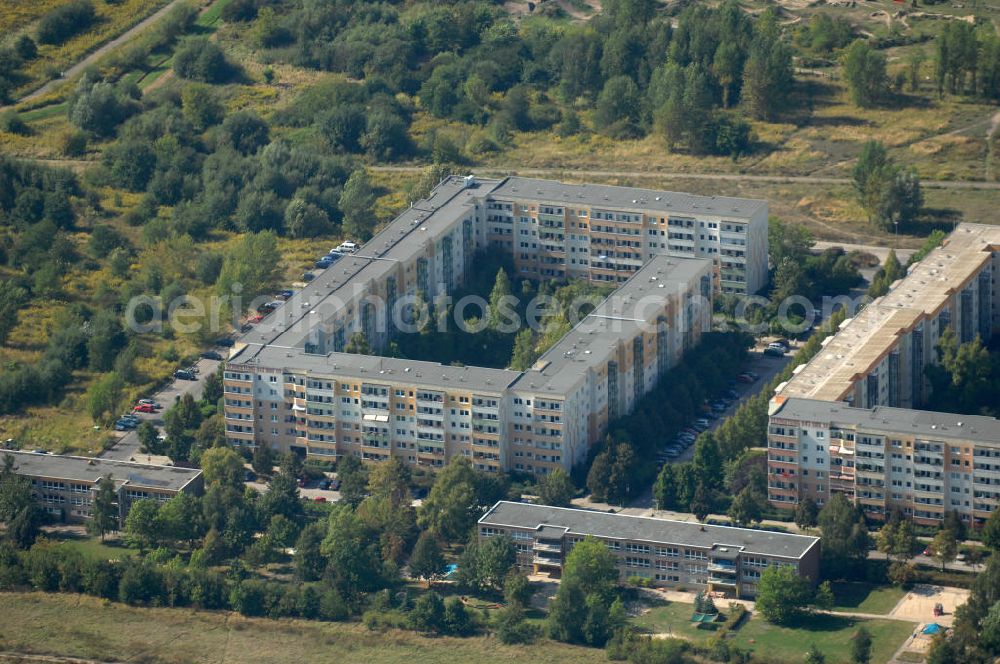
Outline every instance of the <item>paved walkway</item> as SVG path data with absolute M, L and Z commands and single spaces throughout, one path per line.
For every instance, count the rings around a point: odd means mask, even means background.
M 46 94 L 80 74 L 110 52 L 128 42 L 149 27 L 163 18 L 176 6 L 186 0 L 172 0 L 159 10 L 142 20 L 134 26 L 89 54 L 81 60 L 64 71 L 61 77 L 48 81 L 39 88 L 17 100 L 18 104 L 31 101 Z

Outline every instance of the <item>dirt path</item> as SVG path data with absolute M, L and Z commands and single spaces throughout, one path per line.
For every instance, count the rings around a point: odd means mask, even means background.
M 0 662 L 39 662 L 49 664 L 127 664 L 122 662 L 89 659 L 65 656 L 46 655 L 0 651 Z
M 762 182 L 766 183 L 848 185 L 853 181 L 849 178 L 839 177 L 809 176 L 766 175 L 729 173 L 634 171 L 579 170 L 571 167 L 521 168 L 514 165 L 501 165 L 499 166 L 484 166 L 473 169 L 478 173 L 543 177 L 564 174 L 570 174 L 581 177 L 600 177 L 609 178 L 616 177 L 638 179 L 681 179 Z M 920 182 L 922 187 L 927 188 L 970 190 L 1000 190 L 1000 183 L 994 182 L 949 180 L 929 180 Z M 422 165 L 399 165 L 397 166 L 369 166 L 369 170 L 379 172 L 422 173 L 427 167 Z
M 29 102 L 50 92 L 59 86 L 69 81 L 110 52 L 124 44 L 164 17 L 177 5 L 184 0 L 171 0 L 169 3 L 153 14 L 144 19 L 131 28 L 92 52 L 81 60 L 64 71 L 60 78 L 51 80 L 32 92 L 19 99 L 17 103 Z

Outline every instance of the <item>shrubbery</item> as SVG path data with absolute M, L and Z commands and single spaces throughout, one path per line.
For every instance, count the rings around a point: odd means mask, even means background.
M 96 16 L 93 4 L 88 0 L 72 0 L 71 2 L 59 6 L 53 9 L 40 20 L 37 31 L 38 42 L 45 44 L 61 44 L 76 34 L 85 30 L 92 24 Z

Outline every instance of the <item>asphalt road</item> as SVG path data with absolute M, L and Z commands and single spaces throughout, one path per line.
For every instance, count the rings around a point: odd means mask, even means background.
M 137 413 L 139 418 L 153 422 L 158 428 L 162 428 L 163 422 L 162 417 L 164 412 L 184 395 L 190 393 L 196 400 L 201 398 L 204 387 L 203 378 L 216 371 L 221 362 L 213 360 L 200 359 L 195 366 L 199 369 L 198 380 L 190 381 L 175 379 L 160 391 L 148 397 L 160 403 L 164 407 L 155 414 Z M 141 454 L 137 433 L 133 430 L 120 435 L 118 443 L 98 456 L 114 460 L 126 460 L 135 459 L 141 461 L 140 456 L 146 456 Z

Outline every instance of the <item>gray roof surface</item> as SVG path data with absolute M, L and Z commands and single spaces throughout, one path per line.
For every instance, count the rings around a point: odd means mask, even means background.
M 131 486 L 142 487 L 163 490 L 180 490 L 201 474 L 202 470 L 176 467 L 145 464 L 105 459 L 2 450 L 0 456 L 9 454 L 15 457 L 15 465 L 19 474 L 82 482 L 93 483 L 109 474 L 113 477 L 117 484 L 126 483 Z
M 471 366 L 460 367 L 425 361 L 345 353 L 307 354 L 300 349 L 271 345 L 252 353 L 247 348 L 229 359 L 229 364 L 239 364 L 252 357 L 264 366 L 306 372 L 319 376 L 334 376 L 390 385 L 399 384 L 417 385 L 439 390 L 450 389 L 500 393 L 521 374 L 517 371 Z
M 789 398 L 782 403 L 775 403 L 771 410 L 771 415 L 776 417 L 817 422 L 856 425 L 869 432 L 898 433 L 912 434 L 930 439 L 951 439 L 1000 444 L 1000 420 L 986 416 L 964 415 L 880 406 L 870 409 L 850 407 L 843 403 L 799 398 Z M 776 397 L 773 401 L 778 402 L 782 397 Z
M 741 548 L 747 553 L 796 559 L 801 558 L 808 550 L 819 542 L 819 538 L 785 533 L 722 526 L 706 525 L 655 518 L 615 514 L 587 510 L 500 501 L 479 520 L 479 524 L 536 529 L 541 526 L 565 527 L 572 534 L 580 536 L 591 535 L 603 538 L 639 541 L 706 548 L 716 545 Z
M 619 342 L 634 338 L 644 326 L 650 331 L 663 309 L 663 303 L 672 296 L 685 291 L 691 281 L 703 270 L 711 271 L 712 261 L 707 259 L 655 256 L 634 274 L 559 341 L 541 356 L 534 366 L 543 368 L 531 368 L 518 383 L 517 387 L 545 392 L 563 393 L 577 383 L 590 369 L 604 364 Z
M 255 345 L 304 346 L 309 330 L 307 325 L 296 325 L 319 307 L 327 318 L 355 294 L 355 289 L 364 289 L 370 281 L 378 281 L 398 263 L 409 260 L 425 243 L 435 241 L 442 229 L 461 217 L 478 199 L 482 199 L 500 181 L 477 178 L 473 187 L 467 187 L 462 177 L 450 177 L 437 186 L 428 198 L 417 202 L 398 216 L 370 240 L 362 245 L 355 255 L 345 256 L 324 270 L 314 270 L 315 279 L 295 294 L 284 304 L 240 338 L 240 343 Z
M 705 196 L 640 188 L 595 184 L 570 184 L 557 181 L 519 177 L 510 177 L 505 180 L 490 193 L 492 199 L 505 198 L 536 201 L 571 206 L 575 203 L 608 210 L 653 211 L 671 214 L 729 217 L 735 219 L 748 220 L 768 203 L 764 200 L 717 196 Z

